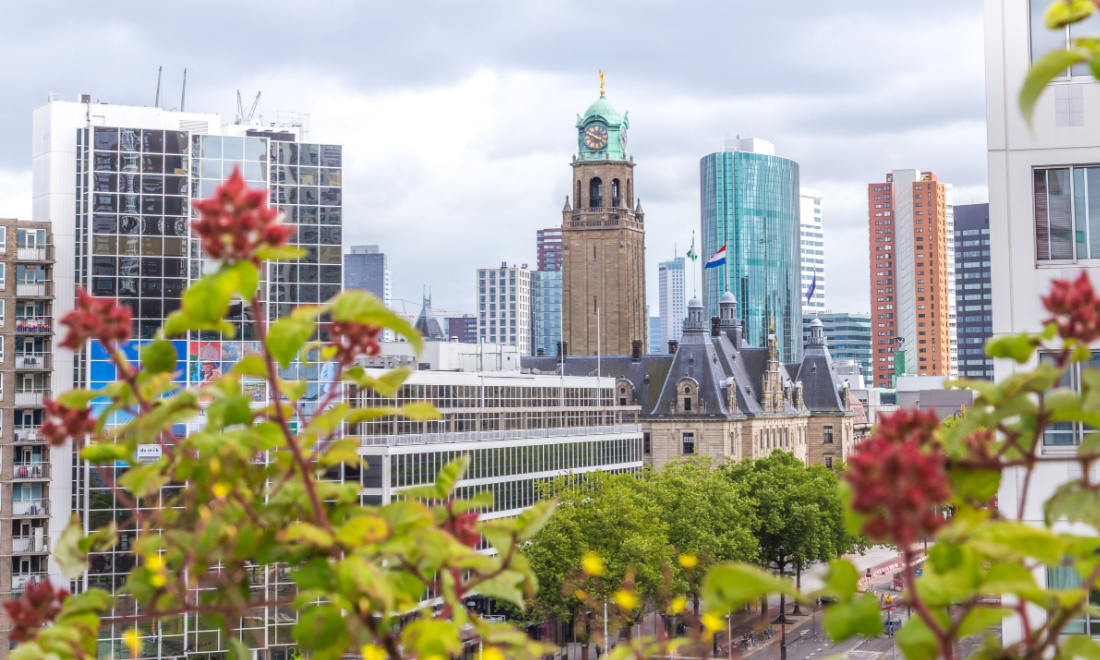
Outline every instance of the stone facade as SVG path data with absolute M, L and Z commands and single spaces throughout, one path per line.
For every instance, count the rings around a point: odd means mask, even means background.
M 627 118 L 616 111 L 602 95 L 577 122 L 579 132 L 578 155 L 573 162 L 573 204 L 567 196 L 563 214 L 563 324 L 567 353 L 575 355 L 622 355 L 631 353 L 633 340 L 641 340 L 647 346 L 644 225 L 644 213 L 634 197 L 633 162 L 625 156 Z
M 765 349 L 745 345 L 733 295 L 727 293 L 722 300 L 720 317 L 707 326 L 702 320 L 702 304 L 690 301 L 682 339 L 670 354 L 602 356 L 599 368 L 603 375 L 616 378 L 615 396 L 619 406 L 637 404 L 645 440 L 645 461 L 657 468 L 695 453 L 721 461 L 768 457 L 776 449 L 790 452 L 805 463 L 833 466 L 846 459 L 853 446 L 857 414 L 852 407 L 853 398 L 832 363 L 819 321 L 812 326 L 801 363 L 782 364 L 773 338 Z M 524 370 L 535 373 L 591 374 L 596 367 L 595 357 L 574 355 L 562 362 L 556 358 L 536 358 L 523 360 Z

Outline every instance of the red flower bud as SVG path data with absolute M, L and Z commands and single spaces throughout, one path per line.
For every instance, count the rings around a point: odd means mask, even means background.
M 450 519 L 444 523 L 443 528 L 450 533 L 461 543 L 469 547 L 476 547 L 480 539 L 480 535 L 476 529 L 478 518 L 478 514 L 474 512 L 467 512 Z
M 68 328 L 69 332 L 60 346 L 76 351 L 83 347 L 88 339 L 95 339 L 105 344 L 127 342 L 131 336 L 131 314 L 129 308 L 118 304 L 116 300 L 95 298 L 90 295 L 81 287 L 77 287 L 77 298 L 75 308 L 61 319 L 61 324 Z
M 1059 336 L 1065 340 L 1074 339 L 1086 344 L 1093 342 L 1100 337 L 1100 302 L 1086 272 L 1082 271 L 1077 280 L 1052 280 L 1050 294 L 1042 298 L 1043 305 L 1053 315 L 1043 323 L 1056 323 Z
M 51 446 L 62 446 L 66 441 L 81 439 L 86 435 L 94 433 L 96 426 L 96 422 L 91 416 L 91 408 L 69 408 L 47 397 L 44 402 L 46 410 L 46 419 L 40 428 L 40 432 L 46 437 Z
M 359 355 L 365 355 L 373 357 L 380 354 L 379 338 L 383 329 L 377 327 L 355 322 L 333 322 L 330 326 L 331 344 L 336 347 L 335 361 L 345 366 L 351 366 Z
M 48 580 L 40 583 L 29 582 L 21 599 L 3 602 L 4 608 L 13 625 L 10 634 L 11 640 L 19 643 L 27 641 L 32 638 L 37 630 L 53 620 L 62 609 L 63 602 L 71 594 L 65 589 L 56 590 Z
M 934 511 L 934 507 L 947 502 L 952 496 L 945 468 L 946 460 L 933 437 L 938 424 L 934 413 L 902 410 L 883 418 L 874 437 L 858 445 L 849 462 L 850 469 L 844 476 L 854 488 L 853 511 L 866 516 L 863 531 L 871 540 L 892 542 L 900 546 L 906 546 L 935 531 L 946 522 Z
M 248 189 L 240 173 L 237 167 L 223 185 L 219 186 L 212 197 L 194 203 L 194 208 L 200 213 L 200 219 L 192 223 L 192 227 L 202 240 L 202 248 L 210 258 L 234 261 L 256 259 L 255 254 L 260 247 L 281 247 L 289 241 L 294 228 L 278 223 L 278 210 L 267 207 L 267 192 L 260 189 Z

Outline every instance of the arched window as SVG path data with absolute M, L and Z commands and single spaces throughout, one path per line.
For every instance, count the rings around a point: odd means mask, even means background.
M 598 208 L 603 206 L 602 201 L 602 182 L 600 178 L 595 177 L 590 180 L 589 193 L 589 204 L 590 208 Z
M 634 205 L 632 193 L 632 186 L 631 179 L 628 178 L 626 184 L 626 206 L 630 208 L 634 208 Z
M 620 204 L 620 183 L 618 179 L 614 179 L 612 182 L 612 187 L 611 191 L 612 199 L 612 207 L 618 208 Z
M 582 185 L 580 180 L 576 180 L 576 188 L 573 203 L 576 208 L 582 208 Z

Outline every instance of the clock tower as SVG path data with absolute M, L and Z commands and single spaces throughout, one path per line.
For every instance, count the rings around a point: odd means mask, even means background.
M 619 113 L 605 97 L 602 71 L 600 96 L 577 121 L 578 151 L 572 162 L 573 176 L 572 205 L 567 195 L 563 216 L 563 337 L 570 355 L 627 355 L 632 353 L 632 342 L 640 340 L 643 352 L 646 346 L 644 214 L 634 195 L 633 159 L 627 155 L 628 113 Z

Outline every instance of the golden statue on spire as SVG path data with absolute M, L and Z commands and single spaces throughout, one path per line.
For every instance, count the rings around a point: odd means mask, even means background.
M 600 93 L 602 97 L 605 93 L 605 72 L 601 69 L 599 70 L 600 84 Z

